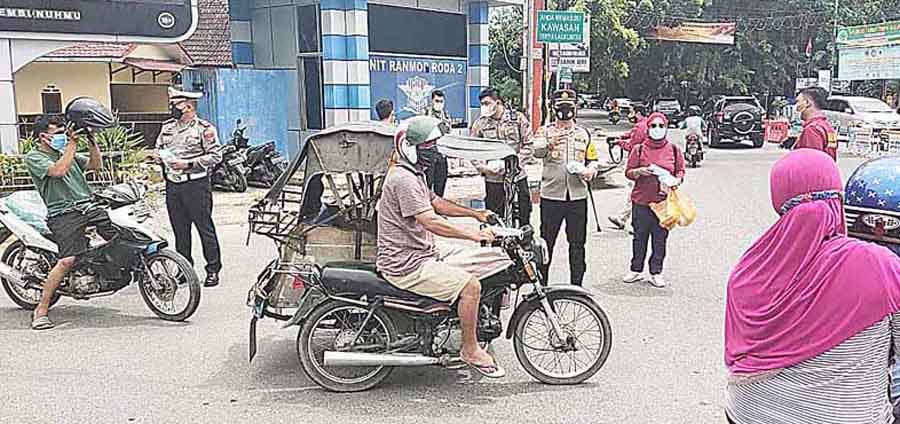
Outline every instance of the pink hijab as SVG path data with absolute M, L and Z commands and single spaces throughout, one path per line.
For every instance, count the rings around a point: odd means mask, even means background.
M 748 375 L 785 368 L 822 354 L 887 316 L 900 310 L 900 260 L 888 249 L 847 237 L 841 198 L 842 180 L 834 161 L 825 153 L 809 149 L 802 149 L 790 153 L 776 163 L 771 173 L 770 185 L 773 206 L 782 216 L 744 255 L 733 271 L 728 282 L 725 324 L 725 362 L 730 372 L 737 375 Z

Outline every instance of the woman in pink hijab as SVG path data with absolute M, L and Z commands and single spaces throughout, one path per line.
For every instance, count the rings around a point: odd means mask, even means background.
M 888 396 L 888 369 L 894 353 L 900 351 L 900 260 L 886 248 L 847 237 L 842 202 L 842 180 L 833 159 L 819 151 L 804 149 L 790 153 L 775 164 L 770 177 L 772 204 L 781 217 L 743 256 L 728 281 L 725 326 L 725 361 L 730 374 L 725 404 L 730 423 L 738 424 L 851 423 L 893 423 L 892 409 Z

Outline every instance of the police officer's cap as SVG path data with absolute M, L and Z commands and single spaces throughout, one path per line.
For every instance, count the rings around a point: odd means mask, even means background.
M 186 91 L 178 90 L 172 87 L 168 88 L 169 101 L 172 105 L 183 101 L 192 100 L 196 100 L 202 97 L 203 95 L 202 93 L 190 92 Z
M 557 105 L 570 104 L 574 106 L 576 105 L 577 97 L 575 91 L 570 89 L 561 89 L 554 92 L 552 96 L 552 100 L 553 104 Z

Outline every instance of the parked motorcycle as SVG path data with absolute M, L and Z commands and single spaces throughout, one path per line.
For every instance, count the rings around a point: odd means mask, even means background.
M 695 168 L 699 166 L 699 163 L 703 160 L 705 153 L 702 149 L 701 140 L 700 136 L 696 134 L 691 134 L 686 137 L 685 159 L 691 168 Z
M 185 321 L 196 311 L 200 300 L 200 285 L 198 277 L 189 261 L 179 254 L 167 248 L 167 242 L 142 224 L 152 215 L 152 211 L 143 200 L 148 192 L 146 186 L 136 183 L 126 183 L 106 188 L 96 193 L 94 207 L 106 208 L 113 226 L 117 233 L 110 241 L 99 240 L 95 228 L 88 227 L 88 234 L 93 241 L 89 250 L 79 257 L 74 267 L 62 282 L 50 304 L 56 303 L 61 296 L 84 300 L 113 294 L 133 283 L 138 284 L 141 295 L 150 310 L 160 318 L 169 321 Z M 42 293 L 42 285 L 57 259 L 58 247 L 52 240 L 44 223 L 46 211 L 36 192 L 20 192 L 7 197 L 0 205 L 0 243 L 13 236 L 17 239 L 4 250 L 0 263 L 0 276 L 4 290 L 15 303 L 24 309 L 34 309 L 39 303 Z M 39 207 L 27 206 L 31 195 L 31 204 Z
M 234 144 L 228 143 L 221 148 L 222 160 L 214 169 L 211 176 L 211 180 L 213 187 L 220 190 L 244 193 L 248 187 L 247 171 L 245 167 L 245 163 L 247 159 L 243 150 L 237 148 Z
M 236 127 L 232 135 L 232 144 L 239 149 L 243 150 L 246 158 L 245 165 L 248 185 L 267 188 L 272 187 L 279 177 L 285 172 L 288 162 L 278 151 L 274 141 L 270 141 L 262 144 L 251 146 L 249 138 L 245 135 L 246 127 L 239 118 L 236 123 Z
M 300 279 L 306 290 L 300 304 L 300 311 L 285 326 L 302 323 L 297 342 L 298 355 L 303 369 L 309 377 L 323 388 L 337 392 L 353 392 L 367 390 L 379 384 L 397 367 L 438 366 L 448 368 L 460 367 L 461 331 L 456 306 L 440 302 L 396 288 L 379 276 L 373 264 L 358 262 L 339 262 L 326 264 L 321 270 L 311 269 Z M 505 227 L 498 219 L 492 223 L 498 236 L 493 245 L 502 248 L 514 263 L 509 268 L 482 281 L 482 300 L 477 329 L 478 341 L 486 346 L 504 335 L 500 312 L 501 300 L 506 291 L 532 287 L 510 317 L 506 337 L 512 339 L 517 358 L 527 373 L 541 382 L 557 385 L 579 384 L 601 370 L 611 350 L 611 326 L 606 315 L 587 290 L 571 285 L 546 286 L 538 268 L 549 259 L 546 242 L 536 237 L 530 225 L 517 229 Z

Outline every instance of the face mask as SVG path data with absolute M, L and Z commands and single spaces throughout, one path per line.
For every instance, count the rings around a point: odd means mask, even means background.
M 62 151 L 65 147 L 68 141 L 66 134 L 62 133 L 58 133 L 52 135 L 50 143 L 51 148 L 57 151 Z
M 555 114 L 557 119 L 565 121 L 571 120 L 575 118 L 575 111 L 574 107 L 567 105 L 559 106 L 556 110 Z
M 440 112 L 444 110 L 444 103 L 434 103 L 433 105 L 433 109 L 438 112 Z
M 649 137 L 652 139 L 657 141 L 662 140 L 666 137 L 667 132 L 666 128 L 661 128 L 657 127 L 655 128 L 650 128 L 648 132 Z
M 435 162 L 437 152 L 435 148 L 416 148 L 417 163 L 415 163 L 423 169 L 427 169 L 432 167 Z
M 170 108 L 170 116 L 176 120 L 180 120 L 182 117 L 184 113 L 181 109 L 177 108 L 176 105 L 171 105 Z
M 480 109 L 480 116 L 485 117 L 489 116 L 493 116 L 495 112 L 495 105 L 482 105 Z

